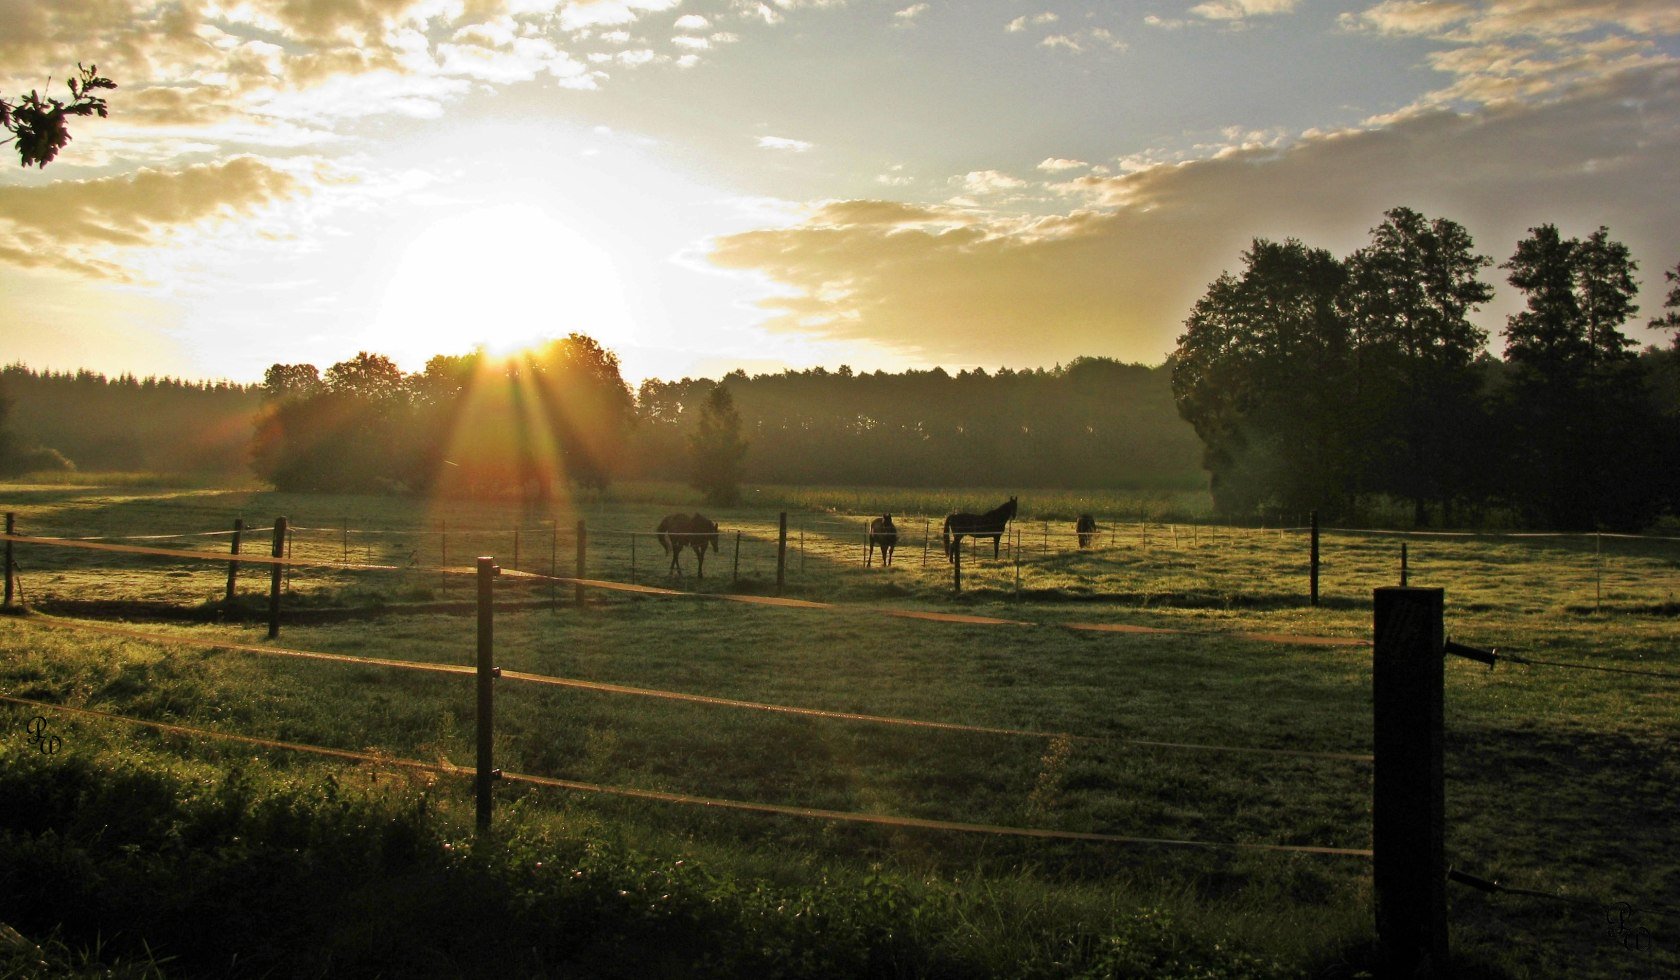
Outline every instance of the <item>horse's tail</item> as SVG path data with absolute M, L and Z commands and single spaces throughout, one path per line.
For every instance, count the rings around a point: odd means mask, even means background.
M 952 553 L 950 532 L 952 519 L 949 515 L 945 520 L 942 526 L 942 542 L 945 555 L 949 558 Z
M 668 529 L 670 522 L 668 518 L 660 522 L 657 528 L 656 538 L 661 547 L 662 551 L 668 554 L 671 549 L 671 543 L 669 538 Z

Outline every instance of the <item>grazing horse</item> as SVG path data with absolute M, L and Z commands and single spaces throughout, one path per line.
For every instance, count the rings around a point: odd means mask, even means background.
M 955 561 L 963 536 L 968 535 L 976 538 L 991 537 L 994 543 L 994 558 L 998 557 L 1000 539 L 1009 521 L 1015 517 L 1017 509 L 1017 498 L 1012 496 L 1007 502 L 983 514 L 953 513 L 946 517 L 941 535 L 948 560 Z
M 890 514 L 886 514 L 871 521 L 868 534 L 868 554 L 866 558 L 866 568 L 871 565 L 875 549 L 879 546 L 883 559 L 883 566 L 891 566 L 892 557 L 898 538 L 898 533 Z
M 1076 524 L 1076 532 L 1079 548 L 1083 549 L 1091 546 L 1097 534 L 1097 524 L 1093 516 L 1089 514 L 1081 514 L 1078 518 Z
M 680 575 L 679 555 L 685 547 L 693 548 L 697 558 L 697 578 L 703 578 L 704 556 L 707 548 L 718 551 L 718 529 L 717 524 L 697 513 L 692 515 L 676 514 L 668 516 L 661 521 L 657 529 L 660 547 L 671 555 L 670 573 Z

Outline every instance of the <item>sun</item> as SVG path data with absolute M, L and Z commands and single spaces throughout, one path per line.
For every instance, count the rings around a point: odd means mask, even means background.
M 457 353 L 479 346 L 494 354 L 507 354 L 571 332 L 585 333 L 610 348 L 633 338 L 634 330 L 621 278 L 611 256 L 538 207 L 508 204 L 482 207 L 439 220 L 421 231 L 404 251 L 387 286 L 375 320 L 373 344 L 397 360 L 417 364 L 437 353 Z

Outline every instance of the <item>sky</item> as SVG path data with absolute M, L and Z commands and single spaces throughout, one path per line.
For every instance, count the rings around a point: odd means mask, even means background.
M 628 381 L 847 365 L 857 370 L 1043 368 L 1089 355 L 1157 365 L 1171 352 L 1192 304 L 1255 238 L 1295 238 L 1346 256 L 1398 205 L 1461 223 L 1496 264 L 1540 223 L 1583 238 L 1604 225 L 1640 262 L 1642 312 L 1627 331 L 1644 344 L 1680 257 L 1680 5 L 1668 0 L 1528 0 L 1326 3 L 1309 0 L 279 0 L 0 0 L 0 96 L 59 95 L 78 62 L 116 80 L 108 119 L 74 119 L 69 147 L 42 170 L 0 156 L 0 360 L 43 369 L 257 381 L 271 363 L 333 364 L 366 349 L 418 371 L 433 354 L 507 350 L 577 331 L 617 352 Z M 1476 317 L 1498 353 L 1500 329 L 1521 300 L 1495 265 L 1483 273 L 1498 294 Z

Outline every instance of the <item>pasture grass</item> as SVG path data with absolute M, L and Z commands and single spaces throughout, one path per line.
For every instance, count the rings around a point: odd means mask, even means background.
M 792 512 L 785 592 L 847 607 L 813 612 L 593 593 L 587 608 L 505 609 L 497 615 L 497 663 L 509 669 L 717 697 L 1044 733 L 1042 737 L 917 730 L 498 682 L 496 756 L 503 769 L 666 792 L 975 823 L 1213 841 L 1368 847 L 1369 765 L 1328 760 L 1137 748 L 1115 738 L 1348 753 L 1370 750 L 1369 651 L 1236 639 L 1235 631 L 1368 637 L 1370 588 L 1398 582 L 1398 538 L 1326 531 L 1318 608 L 1306 605 L 1306 541 L 1301 531 L 1105 521 L 1098 548 L 1081 551 L 1025 498 L 1017 536 L 967 559 L 961 598 L 935 545 L 923 565 L 915 509 L 900 510 L 901 550 L 891 569 L 862 568 L 862 514 L 838 491 L 829 509 Z M 886 974 L 1063 976 L 1169 972 L 1170 961 L 1218 975 L 1345 974 L 1361 967 L 1372 925 L 1366 860 L 1031 840 L 732 813 L 502 784 L 497 846 L 523 856 L 492 867 L 493 889 L 575 902 L 607 930 L 644 926 L 641 912 L 529 883 L 530 863 L 600 853 L 603 877 L 621 882 L 694 866 L 707 885 L 660 929 L 723 923 L 743 946 L 773 936 L 774 957 L 723 949 L 729 967 L 800 976 L 838 967 Z M 1679 968 L 1680 919 L 1644 913 L 1651 949 L 1628 949 L 1603 906 L 1680 909 L 1680 839 L 1670 800 L 1680 761 L 1672 734 L 1680 683 L 1646 675 L 1448 662 L 1448 860 L 1471 873 L 1601 906 L 1450 890 L 1454 948 L 1473 969 L 1508 975 L 1635 976 Z M 641 581 L 671 583 L 648 530 L 664 512 L 696 509 L 692 498 L 651 493 L 578 501 L 564 511 L 240 491 L 7 486 L 24 533 L 99 535 L 202 531 L 285 512 L 301 526 L 296 551 L 339 561 L 348 536 L 364 561 L 403 564 L 404 549 L 421 554 L 413 571 L 296 571 L 287 608 L 383 605 L 468 597 L 471 580 L 437 574 L 447 522 L 450 560 L 485 552 L 511 567 L 512 528 L 521 528 L 521 567 L 568 572 L 576 520 L 589 525 L 589 574 L 612 578 Z M 471 680 L 143 643 L 0 619 L 0 692 L 246 734 L 472 765 Z M 1411 583 L 1444 587 L 1452 637 L 1538 659 L 1680 674 L 1674 643 L 1680 543 L 1592 537 L 1408 537 Z M 408 820 L 429 848 L 418 865 L 373 865 L 356 887 L 377 892 L 380 875 L 447 875 L 443 846 L 474 851 L 466 785 L 56 717 L 69 754 L 51 760 L 24 752 L 16 709 L 2 751 L 18 793 L 72 761 L 88 787 L 155 777 L 159 825 L 192 824 L 196 794 L 241 772 L 255 805 L 316 813 L 349 781 L 366 827 Z M 137 598 L 216 610 L 226 569 L 173 559 L 22 548 L 24 598 L 35 605 Z M 286 626 L 287 647 L 404 659 L 470 663 L 472 618 L 418 610 L 377 620 Z M 776 513 L 749 506 L 717 512 L 726 543 L 696 582 L 689 554 L 679 586 L 707 591 L 774 592 Z M 880 618 L 858 606 L 976 612 L 1032 625 L 987 627 Z M 262 643 L 255 624 L 146 624 L 146 630 Z M 1124 623 L 1187 631 L 1155 637 L 1065 630 L 1073 622 Z M 123 834 L 107 835 L 76 859 L 123 863 Z M 551 586 L 504 577 L 500 596 L 544 599 Z M 441 939 L 428 954 L 471 967 Z M 590 963 L 606 946 L 554 954 Z M 339 935 L 366 957 L 381 944 Z M 70 921 L 34 917 L 38 931 Z

